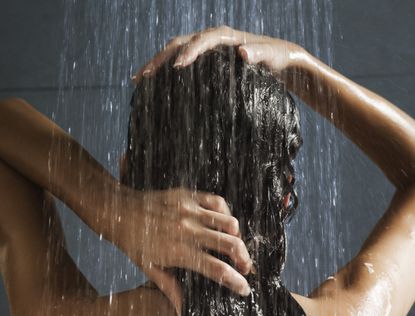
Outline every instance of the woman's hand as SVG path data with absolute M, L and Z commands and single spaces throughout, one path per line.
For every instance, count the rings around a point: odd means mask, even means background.
M 174 66 L 177 67 L 186 67 L 196 60 L 198 56 L 209 50 L 221 45 L 239 46 L 239 51 L 241 55 L 247 62 L 252 64 L 261 63 L 265 64 L 268 68 L 278 76 L 285 70 L 290 67 L 295 67 L 301 59 L 307 55 L 306 51 L 296 44 L 283 40 L 260 35 L 253 34 L 236 30 L 226 26 L 223 26 L 215 28 L 211 28 L 198 33 L 177 37 L 170 41 L 163 51 L 159 53 L 132 78 L 137 84 L 143 76 L 150 76 L 167 60 L 179 50 L 181 51 L 176 60 Z
M 117 214 L 117 218 L 109 221 L 114 223 L 110 232 L 111 238 L 121 248 L 166 295 L 173 303 L 179 312 L 181 304 L 181 291 L 176 279 L 164 268 L 179 267 L 195 271 L 217 282 L 242 295 L 249 295 L 250 289 L 247 280 L 239 273 L 246 274 L 250 271 L 252 263 L 247 250 L 240 236 L 239 225 L 237 219 L 231 216 L 228 206 L 224 199 L 218 196 L 203 192 L 194 192 L 181 188 L 162 191 L 141 192 L 122 186 L 119 193 L 120 199 L 115 207 L 118 211 L 114 212 L 114 205 L 110 206 L 113 214 Z M 234 263 L 239 272 L 229 265 L 206 252 L 206 250 L 213 250 L 228 256 Z

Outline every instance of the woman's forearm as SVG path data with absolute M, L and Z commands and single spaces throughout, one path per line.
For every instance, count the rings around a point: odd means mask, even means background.
M 179 310 L 181 300 L 180 287 L 173 275 L 162 269 L 173 267 L 185 268 L 200 273 L 242 295 L 246 295 L 250 291 L 248 283 L 241 273 L 245 273 L 251 269 L 252 263 L 245 245 L 241 246 L 239 226 L 235 218 L 231 216 L 229 208 L 222 198 L 205 192 L 196 192 L 183 188 L 173 188 L 168 190 L 142 192 L 121 184 L 114 178 L 77 142 L 54 123 L 23 100 L 11 99 L 0 103 L 0 158 L 31 181 L 44 188 L 66 203 L 88 226 L 123 250 L 162 291 Z M 236 265 L 236 269 L 206 253 L 204 249 L 225 252 L 217 246 L 225 242 L 233 244 L 232 251 L 226 253 Z M 209 227 L 210 235 L 200 234 L 201 228 Z
M 404 188 L 415 182 L 415 122 L 411 117 L 383 98 L 346 78 L 312 56 L 305 52 L 299 54 L 299 61 L 294 68 L 289 69 L 285 74 L 290 78 L 286 81 L 290 89 L 315 110 L 332 122 L 341 130 L 371 158 L 381 169 L 389 179 L 398 188 Z
M 105 233 L 109 231 L 110 221 L 105 220 L 108 214 L 97 214 L 97 210 L 104 210 L 104 203 L 111 203 L 111 201 L 103 201 L 103 196 L 110 198 L 111 194 L 103 195 L 102 192 L 112 192 L 117 189 L 118 181 L 109 174 L 84 148 L 62 129 L 23 100 L 17 99 L 11 99 L 0 102 L 0 158 L 33 182 L 47 190 L 63 201 L 70 207 L 94 230 L 98 233 Z

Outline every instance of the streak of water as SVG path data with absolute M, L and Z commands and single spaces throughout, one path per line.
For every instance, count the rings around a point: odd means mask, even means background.
M 219 25 L 226 24 L 235 28 L 282 38 L 298 43 L 330 65 L 333 61 L 331 35 L 332 23 L 332 5 L 330 0 L 324 1 L 281 0 L 277 1 L 256 0 L 228 1 L 224 0 L 194 1 L 173 0 L 169 1 L 120 0 L 115 1 L 65 0 L 65 41 L 61 59 L 60 92 L 58 106 L 52 117 L 68 130 L 102 163 L 114 174 L 118 174 L 118 159 L 126 144 L 128 105 L 132 88 L 129 82 L 129 77 L 167 43 L 172 37 Z M 341 139 L 330 123 L 324 120 L 301 104 L 304 145 L 296 162 L 297 182 L 299 186 L 300 208 L 288 228 L 288 257 L 284 276 L 287 287 L 302 294 L 306 294 L 328 275 L 333 274 L 344 261 L 347 255 L 337 233 L 341 182 L 337 166 Z M 66 211 L 60 213 L 66 223 L 69 249 L 88 277 L 102 294 L 109 293 L 135 286 L 141 282 L 138 272 L 125 257 L 102 241 L 99 247 L 91 247 L 102 238 L 92 235 Z M 73 237 L 69 231 L 78 230 L 80 226 L 78 237 Z M 72 121 L 78 122 L 77 126 L 67 126 Z

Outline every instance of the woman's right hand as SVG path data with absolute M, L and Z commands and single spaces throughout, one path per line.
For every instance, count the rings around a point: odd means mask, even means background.
M 111 237 L 116 243 L 168 297 L 179 312 L 181 304 L 181 290 L 176 278 L 164 269 L 177 267 L 195 271 L 225 286 L 241 295 L 248 295 L 250 290 L 247 280 L 240 274 L 246 274 L 250 271 L 252 263 L 245 245 L 240 238 L 239 224 L 236 218 L 232 217 L 228 206 L 223 198 L 206 192 L 194 192 L 183 188 L 179 188 L 162 191 L 155 191 L 143 192 L 122 186 L 115 213 L 118 217 L 111 223 L 116 223 L 112 228 L 116 235 Z M 224 262 L 209 254 L 205 250 L 212 250 L 227 256 L 232 260 L 237 270 Z

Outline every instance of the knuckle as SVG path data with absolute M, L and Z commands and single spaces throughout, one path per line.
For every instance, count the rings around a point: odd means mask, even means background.
M 187 233 L 191 231 L 192 230 L 192 226 L 190 220 L 187 219 L 187 218 L 183 218 L 179 220 L 178 226 L 180 227 L 180 231 L 183 233 Z
M 241 239 L 237 238 L 235 239 L 237 239 L 235 248 L 237 253 L 241 256 L 245 249 L 245 245 L 244 243 Z
M 226 204 L 226 202 L 224 198 L 220 196 L 218 196 L 217 199 L 218 199 L 218 203 L 223 204 L 221 205 Z
M 244 253 L 245 246 L 242 240 L 238 238 L 234 237 L 233 239 L 232 237 L 232 243 L 231 241 L 232 247 L 232 251 L 231 251 L 233 255 L 237 258 L 238 258 L 242 257 L 243 251 Z
M 183 45 L 183 42 L 184 44 L 186 40 L 186 36 L 178 36 L 176 37 L 171 39 L 169 43 L 170 46 L 177 47 Z
M 190 201 L 189 201 L 185 199 L 181 199 L 180 202 L 180 213 L 185 214 L 190 214 L 195 213 L 195 209 Z
M 220 262 L 216 265 L 215 270 L 215 272 L 221 277 L 222 277 L 229 274 L 230 272 L 230 266 L 222 262 Z
M 227 204 L 224 198 L 220 196 L 216 196 L 214 199 L 215 206 L 219 208 L 222 208 L 227 206 Z

